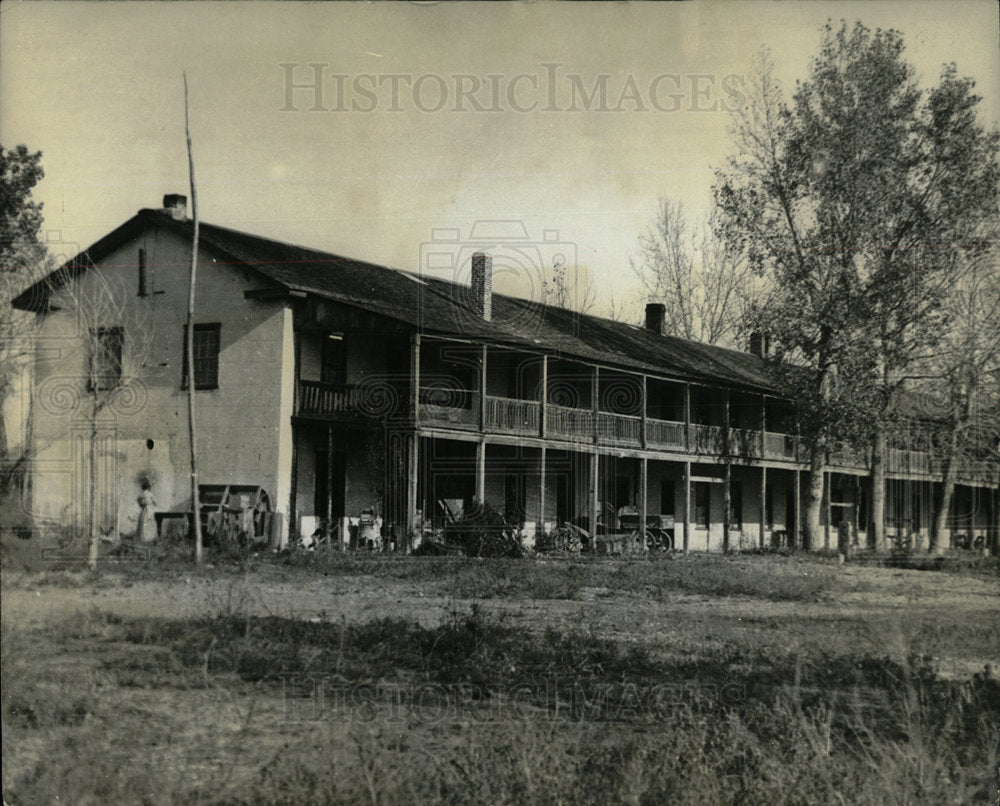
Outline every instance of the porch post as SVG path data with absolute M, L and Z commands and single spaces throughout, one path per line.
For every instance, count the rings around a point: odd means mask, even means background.
M 686 555 L 689 551 L 690 537 L 692 528 L 691 523 L 691 463 L 688 461 L 684 463 L 684 480 L 683 513 L 684 522 L 683 535 L 683 550 Z
M 409 449 L 408 463 L 409 467 L 407 493 L 406 522 L 407 533 L 406 538 L 407 544 L 413 547 L 413 534 L 417 527 L 417 484 L 420 465 L 419 458 L 420 435 L 416 431 L 408 437 Z
M 326 509 L 326 524 L 325 533 L 328 538 L 332 530 L 332 522 L 333 466 L 333 425 L 327 425 L 327 455 L 326 490 L 327 494 Z M 341 539 L 343 543 L 343 535 Z
M 485 502 L 485 474 L 486 444 L 485 439 L 480 439 L 476 446 L 476 469 L 475 492 L 475 500 L 481 507 Z
M 731 464 L 727 459 L 725 465 L 723 500 L 723 551 L 728 551 L 730 547 L 730 533 L 731 523 L 730 519 L 731 511 Z
M 545 439 L 547 431 L 547 379 L 548 375 L 547 356 L 542 355 L 540 391 L 539 398 L 539 417 L 540 437 Z
M 296 506 L 297 506 L 298 451 L 297 447 L 298 437 L 298 431 L 293 420 L 292 427 L 292 440 L 291 471 L 289 502 L 289 528 L 288 535 L 290 541 L 296 539 L 296 531 L 298 527 Z M 276 543 L 278 548 L 283 548 L 280 534 Z
M 762 464 L 761 468 L 760 489 L 760 526 L 759 545 L 762 550 L 765 546 L 765 535 L 767 524 L 767 515 L 766 511 L 767 499 L 766 491 L 767 479 L 767 468 Z
M 591 381 L 591 403 L 593 424 L 592 435 L 594 444 L 598 444 L 600 432 L 599 419 L 599 367 L 594 365 Z
M 644 450 L 647 444 L 647 383 L 648 379 L 646 375 L 642 375 L 641 403 L 640 444 Z
M 547 450 L 544 444 L 540 449 L 540 460 L 538 484 L 538 493 L 539 497 L 538 512 L 538 521 L 537 536 L 544 534 L 545 528 L 545 507 Z
M 690 383 L 686 382 L 684 386 L 684 401 L 685 445 L 685 450 L 690 453 L 691 447 L 691 404 Z M 685 550 L 687 549 L 685 544 Z
M 487 403 L 486 399 L 487 381 L 487 354 L 488 346 L 484 344 L 481 351 L 480 365 L 479 402 L 479 417 L 480 431 L 485 433 L 486 427 L 486 411 Z
M 592 540 L 591 551 L 596 551 L 597 522 L 601 509 L 601 503 L 599 499 L 599 454 L 595 449 L 591 455 L 591 506 L 590 531 L 592 535 Z
M 648 461 L 647 457 L 640 458 L 640 484 L 639 507 L 639 528 L 640 538 L 644 547 L 647 524 L 647 503 Z
M 830 546 L 831 530 L 831 516 L 832 512 L 831 499 L 831 471 L 824 471 L 824 486 L 823 493 L 825 501 L 824 549 L 829 550 Z
M 801 506 L 801 479 L 800 472 L 797 468 L 794 472 L 794 517 L 792 523 L 792 534 L 793 544 L 796 549 L 800 547 L 800 524 L 801 520 L 800 516 Z M 786 521 L 788 516 L 786 512 Z
M 419 421 L 419 400 L 420 378 L 420 365 L 421 333 L 416 333 L 411 338 L 411 356 L 410 377 L 412 382 L 411 399 L 411 403 L 414 423 L 415 427 Z

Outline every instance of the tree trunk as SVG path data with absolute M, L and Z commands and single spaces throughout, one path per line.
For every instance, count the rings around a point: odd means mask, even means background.
M 948 522 L 954 491 L 957 473 L 957 463 L 950 457 L 945 458 L 944 474 L 939 493 L 936 497 L 936 504 L 930 539 L 929 551 L 933 554 L 943 554 L 945 546 L 945 532 L 948 527 Z
M 91 569 L 96 569 L 99 555 L 99 544 L 100 538 L 98 526 L 97 499 L 97 440 L 98 432 L 95 413 L 91 426 L 88 462 L 89 468 L 89 487 L 88 491 L 89 497 L 88 505 L 89 509 L 88 517 L 89 531 L 89 557 L 88 564 Z
M 806 550 L 813 550 L 819 545 L 821 530 L 821 516 L 825 478 L 826 455 L 824 450 L 814 445 L 810 449 L 810 464 L 806 498 L 803 546 Z
M 884 428 L 880 426 L 876 431 L 872 444 L 872 455 L 870 481 L 871 485 L 871 516 L 870 533 L 868 541 L 870 547 L 879 552 L 886 551 L 885 508 L 886 476 L 887 438 Z

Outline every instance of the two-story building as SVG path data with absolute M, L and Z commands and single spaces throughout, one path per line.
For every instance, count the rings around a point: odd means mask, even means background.
M 204 484 L 262 486 L 276 512 L 274 542 L 373 509 L 382 517 L 385 542 L 404 549 L 416 530 L 456 517 L 485 500 L 532 534 L 569 521 L 589 530 L 661 527 L 679 548 L 698 550 L 799 542 L 805 465 L 787 405 L 776 396 L 761 357 L 664 335 L 662 306 L 648 305 L 642 328 L 492 292 L 492 260 L 483 252 L 469 256 L 450 281 L 366 263 L 201 223 L 193 349 L 199 480 Z M 18 296 L 14 305 L 42 316 L 35 366 L 30 507 L 38 522 L 87 522 L 92 475 L 101 530 L 128 534 L 135 529 L 141 483 L 149 481 L 159 511 L 181 513 L 191 509 L 185 328 L 193 231 L 182 196 L 167 196 L 162 209 L 144 209 L 66 265 L 61 273 Z M 887 522 L 890 532 L 927 536 L 941 464 L 928 445 L 895 446 L 889 458 Z M 831 456 L 823 512 L 827 538 L 846 519 L 863 542 L 869 514 L 864 456 Z M 984 536 L 997 525 L 997 466 L 983 462 L 962 465 L 951 521 L 955 532 Z M 114 393 L 100 399 L 101 377 L 108 389 L 127 379 Z

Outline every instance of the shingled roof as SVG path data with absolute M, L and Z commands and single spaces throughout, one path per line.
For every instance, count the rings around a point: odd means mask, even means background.
M 494 292 L 492 318 L 487 321 L 473 314 L 468 286 L 273 240 L 215 225 L 199 223 L 200 247 L 218 254 L 221 262 L 250 268 L 278 290 L 303 292 L 357 307 L 406 323 L 421 332 L 478 339 L 661 375 L 771 391 L 765 361 L 751 354 L 660 334 L 638 327 Z M 164 227 L 191 239 L 194 223 L 186 219 L 179 220 L 163 210 L 146 209 L 100 240 L 66 266 L 81 271 L 149 226 Z M 14 300 L 14 306 L 37 310 L 48 296 L 43 283 L 37 283 Z

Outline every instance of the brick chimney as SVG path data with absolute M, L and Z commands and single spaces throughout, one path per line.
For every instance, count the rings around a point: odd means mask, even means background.
M 752 331 L 749 337 L 749 352 L 759 357 L 764 358 L 768 357 L 770 350 L 770 336 L 760 331 Z
M 471 278 L 472 304 L 476 314 L 486 321 L 490 321 L 492 317 L 492 257 L 482 252 L 477 252 L 472 255 Z
M 645 328 L 660 335 L 664 335 L 665 321 L 665 304 L 661 303 L 647 303 L 645 311 Z
M 187 196 L 179 194 L 168 194 L 163 197 L 163 207 L 164 211 L 169 213 L 175 220 L 186 220 L 186 210 Z

